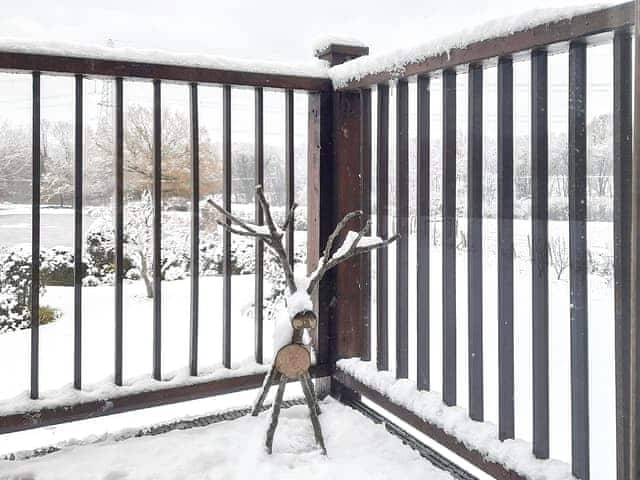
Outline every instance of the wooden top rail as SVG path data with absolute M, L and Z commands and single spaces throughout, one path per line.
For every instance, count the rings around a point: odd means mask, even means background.
M 99 56 L 71 55 L 58 54 L 44 53 L 29 53 L 25 51 L 13 51 L 3 48 L 0 43 L 0 71 L 20 71 L 62 74 L 78 74 L 90 76 L 99 76 L 162 80 L 177 82 L 200 83 L 255 87 L 294 89 L 313 91 L 329 91 L 332 87 L 328 76 L 320 76 L 320 68 L 313 74 L 305 75 L 302 68 L 299 74 L 294 67 L 279 69 L 276 65 L 258 65 L 254 68 L 241 69 L 211 68 L 201 64 L 191 66 L 182 62 L 153 63 L 145 61 L 103 58 Z M 310 72 L 315 69 L 309 68 Z
M 453 48 L 448 52 L 441 53 L 413 62 L 408 62 L 401 71 L 395 66 L 390 71 L 366 72 L 367 64 L 372 61 L 373 57 L 363 57 L 331 69 L 330 73 L 337 90 L 351 90 L 368 87 L 400 78 L 450 69 L 465 68 L 471 64 L 484 63 L 498 57 L 513 56 L 520 53 L 527 53 L 533 50 L 544 49 L 552 53 L 566 50 L 570 41 L 582 41 L 589 44 L 599 44 L 612 39 L 612 32 L 619 30 L 631 30 L 634 23 L 634 2 L 629 2 L 604 9 L 581 14 L 560 20 L 545 23 L 506 35 L 470 43 L 462 48 Z M 358 64 L 353 62 L 361 63 L 363 75 L 359 78 L 343 82 L 336 79 Z

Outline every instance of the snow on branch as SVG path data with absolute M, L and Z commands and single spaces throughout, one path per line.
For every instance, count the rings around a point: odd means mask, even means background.
M 282 241 L 283 237 L 283 232 L 293 220 L 294 212 L 297 206 L 295 203 L 292 205 L 284 225 L 282 227 L 278 227 L 273 220 L 270 207 L 264 195 L 263 187 L 260 185 L 256 187 L 256 197 L 263 211 L 266 223 L 264 226 L 256 225 L 245 221 L 234 215 L 223 207 L 210 198 L 206 201 L 212 206 L 221 214 L 225 217 L 225 220 L 217 220 L 218 225 L 232 234 L 260 239 L 276 253 L 279 262 L 284 272 L 288 288 L 291 293 L 295 293 L 296 289 L 293 272 Z
M 309 295 L 313 292 L 326 272 L 343 262 L 355 256 L 366 253 L 375 249 L 385 247 L 399 238 L 399 236 L 395 235 L 387 239 L 383 239 L 379 237 L 365 235 L 369 230 L 371 223 L 369 220 L 359 232 L 352 231 L 348 231 L 342 244 L 332 255 L 331 253 L 335 240 L 346 227 L 350 220 L 362 216 L 363 211 L 355 211 L 346 215 L 338 225 L 327 241 L 323 257 L 319 259 L 318 266 L 315 271 L 311 273 L 307 279 L 308 285 L 306 289 Z
M 366 236 L 371 224 L 369 220 L 359 232 L 348 231 L 340 247 L 333 252 L 334 244 L 352 220 L 359 218 L 363 215 L 363 211 L 353 211 L 344 216 L 327 240 L 323 253 L 316 270 L 306 277 L 296 279 L 288 256 L 283 244 L 284 231 L 293 224 L 297 204 L 293 203 L 282 226 L 275 225 L 270 206 L 265 197 L 262 186 L 256 186 L 256 199 L 263 211 L 266 225 L 258 225 L 244 221 L 230 212 L 210 198 L 206 201 L 212 206 L 225 218 L 216 222 L 223 228 L 233 234 L 260 239 L 273 250 L 284 273 L 289 292 L 287 299 L 287 308 L 290 319 L 303 312 L 313 310 L 311 295 L 327 271 L 341 263 L 353 257 L 375 249 L 384 247 L 397 239 L 397 235 L 385 240 L 374 236 Z

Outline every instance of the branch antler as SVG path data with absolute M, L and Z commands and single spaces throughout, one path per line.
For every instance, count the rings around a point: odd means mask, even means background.
M 337 253 L 332 256 L 331 252 L 336 239 L 344 229 L 351 219 L 359 217 L 363 215 L 363 211 L 353 211 L 346 215 L 338 224 L 333 232 L 329 237 L 326 244 L 323 255 L 319 260 L 318 268 L 310 275 L 307 289 L 307 293 L 311 294 L 328 271 L 343 262 L 353 257 L 388 245 L 398 239 L 400 235 L 395 235 L 385 240 L 381 239 L 374 242 L 369 242 L 363 246 L 358 246 L 363 237 L 369 230 L 371 225 L 371 221 L 367 221 L 364 227 L 356 233 L 350 231 L 344 241 Z M 341 250 L 346 247 L 344 251 Z
M 264 241 L 276 254 L 278 261 L 284 272 L 288 288 L 291 293 L 296 292 L 296 287 L 294 278 L 294 274 L 282 242 L 283 234 L 282 229 L 278 228 L 274 222 L 271 214 L 270 207 L 264 195 L 262 185 L 256 186 L 256 197 L 263 211 L 268 232 L 265 232 L 263 227 L 246 222 L 228 211 L 210 198 L 206 201 L 225 217 L 225 221 L 216 221 L 220 226 L 232 234 L 248 237 L 253 237 Z M 284 229 L 288 226 L 289 222 L 293 220 L 294 211 L 297 205 L 294 203 L 289 212 Z

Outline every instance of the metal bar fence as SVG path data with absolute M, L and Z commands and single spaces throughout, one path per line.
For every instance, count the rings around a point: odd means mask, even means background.
M 380 84 L 377 88 L 377 160 L 376 189 L 377 221 L 376 232 L 379 237 L 386 238 L 388 234 L 388 184 L 389 178 L 388 173 L 389 101 L 389 86 Z M 388 256 L 385 248 L 376 252 L 376 267 L 377 283 L 376 288 L 377 310 L 376 314 L 377 336 L 377 369 L 382 370 L 388 370 L 388 339 Z
M 407 378 L 409 369 L 408 294 L 409 289 L 408 270 L 409 240 L 408 236 L 409 204 L 409 114 L 408 83 L 404 80 L 399 80 L 396 86 L 396 176 L 396 232 L 400 237 L 397 242 L 396 253 L 396 378 Z
M 429 268 L 430 258 L 429 240 L 430 222 L 430 81 L 428 76 L 419 76 L 417 82 L 417 215 L 418 219 L 417 230 L 417 277 L 416 281 L 417 295 L 417 388 L 426 391 L 430 386 L 430 360 L 429 356 L 430 326 Z
M 479 422 L 484 419 L 483 344 L 483 257 L 482 225 L 483 207 L 483 71 L 481 66 L 473 65 L 469 67 L 468 82 L 468 185 L 468 294 L 468 325 L 469 399 L 469 417 Z

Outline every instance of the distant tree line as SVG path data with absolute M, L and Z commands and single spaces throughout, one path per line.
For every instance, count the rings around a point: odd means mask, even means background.
M 44 120 L 41 125 L 41 202 L 61 206 L 72 206 L 74 186 L 74 127 L 72 122 Z M 163 110 L 162 119 L 162 177 L 163 199 L 189 199 L 191 194 L 191 155 L 188 117 L 180 111 Z M 114 131 L 112 118 L 106 116 L 93 125 L 86 125 L 84 133 L 84 199 L 90 205 L 104 205 L 111 201 L 114 190 Z M 128 198 L 139 198 L 144 191 L 151 190 L 153 178 L 153 134 L 152 109 L 134 104 L 126 111 L 124 140 L 125 172 L 125 187 Z M 14 126 L 6 122 L 0 125 L 0 202 L 27 203 L 31 202 L 31 131 L 29 127 Z M 255 181 L 254 148 L 252 144 L 234 142 L 232 149 L 232 201 L 239 203 L 252 203 Z M 219 141 L 214 141 L 206 128 L 200 127 L 200 188 L 202 196 L 222 193 L 222 147 Z M 265 146 L 264 182 L 266 191 L 274 205 L 285 205 L 285 168 L 282 148 Z M 306 150 L 301 146 L 296 146 L 296 175 L 298 179 L 306 178 Z M 295 185 L 299 203 L 306 203 L 306 185 L 299 181 Z
M 41 131 L 42 200 L 46 203 L 68 206 L 72 204 L 73 192 L 74 131 L 72 122 L 42 122 Z M 29 203 L 31 198 L 31 133 L 28 127 L 16 127 L 6 122 L 0 125 L 0 202 Z M 162 114 L 163 198 L 190 198 L 191 157 L 188 117 L 181 112 L 166 110 Z M 125 117 L 125 181 L 128 195 L 136 199 L 152 186 L 152 147 L 153 143 L 152 110 L 135 104 L 127 110 Z M 112 118 L 108 116 L 99 120 L 96 126 L 85 127 L 85 200 L 90 204 L 107 204 L 113 196 L 113 171 L 114 143 Z M 612 198 L 612 118 L 609 114 L 596 117 L 589 124 L 588 194 L 601 197 Z M 235 142 L 232 149 L 232 196 L 235 203 L 252 203 L 255 179 L 254 148 L 252 144 Z M 220 142 L 213 139 L 203 126 L 200 131 L 201 192 L 203 196 L 222 193 L 222 163 Z M 566 197 L 568 193 L 568 154 L 567 135 L 559 133 L 550 133 L 549 170 L 549 189 L 552 196 Z M 285 181 L 284 148 L 265 146 L 265 189 L 273 205 L 285 205 Z M 530 198 L 530 159 L 528 134 L 514 139 L 514 193 L 516 200 Z M 485 152 L 483 188 L 486 198 L 495 198 L 497 189 L 497 152 L 495 136 L 486 136 L 483 147 Z M 306 174 L 306 151 L 303 145 L 297 145 L 295 153 L 296 200 L 304 205 L 306 198 Z M 441 185 L 441 144 L 439 138 L 433 138 L 431 144 L 431 162 L 433 199 L 437 204 Z M 466 175 L 466 132 L 461 129 L 458 133 L 458 172 L 460 176 Z M 415 142 L 411 142 L 412 161 L 415 166 Z M 461 196 L 467 191 L 463 182 L 458 189 Z M 389 171 L 393 185 L 394 169 Z M 415 195 L 415 180 L 410 187 Z M 409 177 L 415 179 L 415 170 Z

